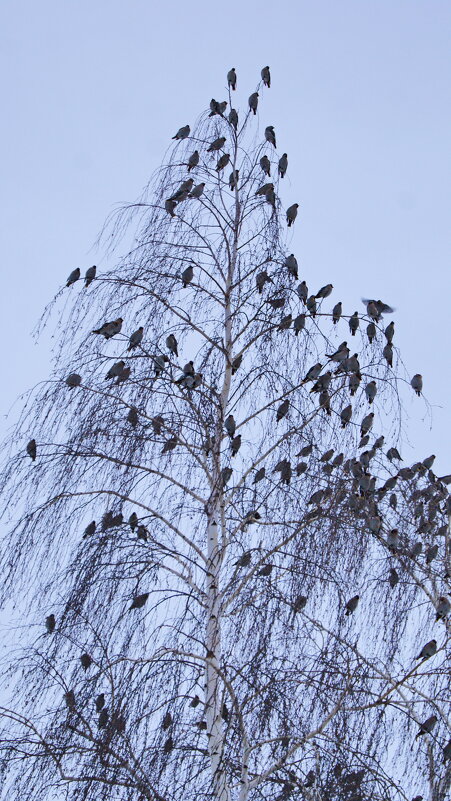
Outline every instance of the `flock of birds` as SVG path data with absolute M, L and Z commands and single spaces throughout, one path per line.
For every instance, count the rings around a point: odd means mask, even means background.
M 311 366 L 302 381 L 312 384 L 310 392 L 319 394 L 319 407 L 331 415 L 329 388 L 334 375 L 341 374 L 348 378 L 351 397 L 358 391 L 362 378 L 357 352 L 352 355 L 346 339 L 327 358 L 326 366 L 319 362 Z M 375 478 L 369 474 L 370 461 L 383 444 L 384 437 L 378 437 L 370 450 L 363 451 L 358 459 L 351 459 L 344 465 L 352 475 L 360 495 L 355 496 L 355 507 L 361 509 L 366 498 L 375 493 Z M 331 295 L 334 285 L 327 284 L 311 295 L 304 279 L 297 287 L 296 292 L 306 310 L 294 317 L 290 314 L 283 316 L 278 325 L 279 330 L 293 329 L 296 336 L 305 328 L 307 313 L 314 318 L 320 302 Z M 387 480 L 380 492 L 392 491 L 399 479 L 410 480 L 418 473 L 429 472 L 431 484 L 436 482 L 451 483 L 451 475 L 438 478 L 431 471 L 435 455 L 409 468 L 403 468 Z M 369 321 L 365 329 L 370 344 L 377 335 L 376 323 L 380 323 L 384 314 L 393 313 L 395 309 L 379 299 L 363 299 Z M 177 205 L 188 198 L 201 198 L 206 183 L 196 184 L 190 176 L 165 203 L 165 210 L 173 217 Z M 200 387 L 203 375 L 196 371 L 192 359 L 183 367 L 182 375 L 175 383 L 190 391 Z M 130 378 L 132 368 L 121 358 L 108 369 L 104 380 L 115 380 L 118 385 Z M 236 433 L 236 421 L 231 413 L 225 420 L 224 427 L 230 441 L 231 457 L 236 456 L 242 445 L 242 435 Z M 108 340 L 121 333 L 124 320 L 120 318 L 105 322 L 91 332 Z M 388 365 L 393 366 L 394 321 L 384 328 L 385 343 L 382 353 Z M 337 454 L 333 460 L 334 450 L 330 449 L 319 460 L 327 474 L 344 462 L 344 454 Z M 369 411 L 360 422 L 360 449 L 367 445 L 375 414 Z M 282 483 L 290 484 L 293 470 L 290 461 L 282 458 L 272 470 L 278 472 Z M 102 693 L 95 701 L 99 728 L 107 727 L 109 715 L 105 707 L 105 697 Z M 447 619 L 451 611 L 451 604 L 446 596 L 440 596 L 436 605 L 436 621 Z M 102 531 L 124 524 L 123 515 L 106 512 L 101 523 Z M 374 503 L 367 522 L 372 533 L 381 535 L 382 520 Z M 136 531 L 138 538 L 147 541 L 147 530 L 133 511 L 128 520 L 132 532 Z M 402 545 L 398 530 L 393 528 L 386 536 L 386 543 L 393 554 L 400 552 Z M 142 346 L 145 327 L 141 326 L 129 336 L 127 353 Z M 423 661 L 432 658 L 437 651 L 437 641 L 433 638 L 423 646 L 416 658 Z M 163 374 L 169 361 L 166 353 L 152 356 L 156 378 Z M 274 183 L 265 183 L 256 192 L 275 208 Z M 290 277 L 298 281 L 298 263 L 293 253 L 286 257 L 284 264 Z M 437 723 L 437 716 L 432 715 L 422 723 L 416 737 L 430 734 Z M 265 270 L 256 274 L 256 289 L 260 295 L 272 279 Z M 286 398 L 275 410 L 276 425 L 286 417 L 290 408 L 290 401 Z M 148 600 L 149 592 L 133 596 L 129 610 L 141 610 Z M 318 508 L 329 496 L 331 491 L 318 489 L 308 502 Z M 349 334 L 354 337 L 362 322 L 356 310 L 348 319 Z M 224 115 L 228 103 L 211 100 L 209 116 Z M 194 264 L 190 264 L 180 275 L 183 288 L 187 288 L 194 278 Z M 377 393 L 376 380 L 367 382 L 364 390 L 369 406 L 373 403 Z M 178 341 L 172 332 L 166 338 L 166 346 L 171 356 L 178 358 Z M 343 613 L 347 616 L 353 615 L 361 597 L 356 594 L 346 602 Z M 353 410 L 350 403 L 339 412 L 342 428 L 351 422 Z M 247 551 L 234 563 L 237 569 L 248 567 L 252 560 L 252 551 Z M 70 390 L 82 385 L 81 375 L 72 372 L 65 380 Z M 415 374 L 409 383 L 419 397 L 423 389 L 422 374 Z M 223 149 L 226 139 L 218 136 L 208 147 L 207 153 L 216 153 Z M 31 439 L 26 446 L 26 452 L 33 462 L 37 459 L 37 440 Z M 178 445 L 177 435 L 163 442 L 162 455 L 171 451 Z M 295 223 L 298 207 L 297 203 L 289 207 L 286 213 L 288 227 Z M 164 427 L 164 417 L 156 416 L 151 420 L 155 434 L 160 435 Z M 332 311 L 332 321 L 335 326 L 342 318 L 342 302 L 337 302 Z M 230 154 L 222 153 L 215 168 L 219 173 L 230 163 Z M 243 522 L 243 528 L 260 520 L 261 514 L 253 509 Z M 285 152 L 278 162 L 278 174 L 283 178 L 287 171 L 288 159 Z M 91 266 L 84 275 L 85 288 L 96 279 L 96 266 Z M 81 279 L 81 270 L 77 268 L 69 274 L 66 284 L 68 288 Z M 56 629 L 55 614 L 49 614 L 45 621 L 46 630 L 51 635 Z M 275 127 L 266 126 L 265 139 L 276 148 Z M 196 150 L 188 159 L 188 173 L 199 164 L 200 153 Z M 435 543 L 426 550 L 426 563 L 430 564 L 437 555 L 438 547 Z M 173 139 L 182 140 L 190 136 L 190 125 L 179 128 Z M 259 93 L 255 91 L 249 98 L 249 110 L 256 115 Z M 228 85 L 233 92 L 237 84 L 236 70 L 232 68 L 227 75 Z M 389 462 L 400 461 L 401 457 L 396 448 L 392 447 L 386 452 Z M 302 595 L 292 604 L 295 613 L 303 609 L 308 599 Z M 233 170 L 228 181 L 231 189 L 238 188 L 239 170 Z M 271 84 L 269 66 L 261 70 L 262 83 L 269 88 Z M 222 485 L 226 486 L 232 475 L 232 468 L 224 467 L 221 475 Z M 88 670 L 93 661 L 87 652 L 79 657 L 83 669 Z M 261 170 L 270 177 L 270 162 L 265 154 L 260 160 Z M 127 419 L 134 427 L 138 421 L 138 410 L 131 406 Z M 272 298 L 268 301 L 274 310 L 283 308 L 285 298 Z M 254 485 L 266 477 L 266 467 L 260 467 L 254 474 Z M 389 576 L 390 587 L 395 587 L 400 580 L 396 570 L 391 568 Z M 69 709 L 76 708 L 73 690 L 66 693 L 66 703 Z M 227 117 L 236 130 L 239 116 L 233 107 Z M 273 564 L 266 564 L 257 572 L 258 576 L 270 576 Z M 242 358 L 241 353 L 232 360 L 232 375 L 240 368 Z M 412 559 L 418 557 L 422 550 L 422 542 L 417 542 L 411 550 Z M 96 530 L 96 522 L 92 521 L 85 529 L 84 537 L 92 536 Z M 311 444 L 303 447 L 297 456 L 308 457 L 314 448 Z M 451 740 L 444 748 L 444 762 L 451 760 Z M 307 462 L 302 462 L 295 467 L 298 476 L 307 470 Z M 163 728 L 168 729 L 173 721 L 168 712 L 163 721 Z M 123 731 L 124 719 L 116 715 L 115 727 Z M 389 504 L 396 509 L 396 495 L 392 493 Z M 165 744 L 165 753 L 172 749 L 172 737 Z M 213 444 L 210 440 L 205 447 L 207 457 Z M 423 533 L 429 530 L 426 524 Z
M 175 209 L 177 205 L 188 198 L 201 198 L 205 188 L 205 181 L 195 185 L 194 179 L 190 177 L 181 183 L 177 191 L 165 201 L 165 209 L 171 217 L 175 217 Z M 264 197 L 275 211 L 276 205 L 276 199 L 273 182 L 267 182 L 258 189 L 255 195 Z M 224 117 L 227 106 L 227 101 L 218 102 L 213 97 L 210 103 L 210 117 L 217 115 Z M 213 140 L 207 149 L 206 153 L 215 153 L 223 150 L 227 137 L 221 136 Z M 286 218 L 288 227 L 292 226 L 297 217 L 299 204 L 294 202 L 286 211 Z M 222 152 L 215 169 L 219 174 L 231 161 L 230 153 Z M 177 141 L 185 140 L 190 136 L 191 128 L 188 124 L 181 127 L 172 138 Z M 259 100 L 259 93 L 257 90 L 248 97 L 249 112 L 256 114 Z M 200 154 L 197 148 L 187 160 L 188 173 L 199 165 Z M 232 91 L 236 91 L 237 81 L 236 69 L 232 66 L 227 75 L 228 86 Z M 268 125 L 265 130 L 265 140 L 276 148 L 276 138 L 274 126 Z M 278 163 L 278 173 L 281 178 L 285 176 L 288 166 L 288 155 L 284 153 Z M 237 189 L 239 178 L 239 170 L 233 169 L 229 177 L 229 186 L 232 191 Z M 271 84 L 270 68 L 266 65 L 261 71 L 261 78 L 264 86 L 269 88 Z M 236 131 L 238 127 L 238 112 L 232 107 L 227 118 L 229 123 Z M 270 176 L 270 162 L 266 154 L 260 160 L 260 166 L 265 175 Z

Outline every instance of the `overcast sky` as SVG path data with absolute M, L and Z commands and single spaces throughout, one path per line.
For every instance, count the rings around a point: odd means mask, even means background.
M 281 149 L 290 155 L 283 204 L 302 203 L 291 243 L 303 275 L 314 288 L 331 281 L 335 288 L 331 301 L 342 300 L 348 313 L 361 308 L 361 296 L 380 298 L 396 307 L 396 339 L 410 373 L 422 372 L 426 396 L 432 407 L 432 426 L 424 404 L 410 391 L 407 397 L 410 443 L 402 446 L 406 462 L 436 452 L 438 473 L 451 472 L 449 309 L 451 300 L 450 253 L 450 63 L 451 5 L 448 0 L 345 0 L 221 3 L 203 0 L 167 3 L 143 0 L 4 0 L 0 10 L 1 101 L 3 122 L 0 131 L 2 212 L 0 216 L 2 255 L 0 298 L 4 337 L 0 429 L 5 431 L 4 415 L 19 394 L 49 373 L 49 342 L 36 345 L 30 335 L 42 309 L 74 267 L 112 266 L 91 248 L 104 219 L 118 201 L 133 200 L 162 159 L 171 137 L 181 125 L 192 123 L 213 97 L 224 99 L 227 69 L 235 65 L 238 76 L 237 105 L 244 109 L 265 64 L 271 66 L 272 84 L 259 106 L 261 128 L 273 123 Z

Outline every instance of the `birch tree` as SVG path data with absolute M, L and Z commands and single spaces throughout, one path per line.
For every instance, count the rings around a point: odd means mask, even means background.
M 367 298 L 359 313 L 339 303 L 340 276 L 321 289 L 291 243 L 302 222 L 302 197 L 288 183 L 288 156 L 276 149 L 277 127 L 266 123 L 265 100 L 271 81 L 266 67 L 255 91 L 235 110 L 237 78 L 229 72 L 227 102 L 218 101 L 175 135 L 165 161 L 137 202 L 117 210 L 100 239 L 110 268 L 73 271 L 43 317 L 43 327 L 56 317 L 58 338 L 52 376 L 29 392 L 4 452 L 3 507 L 8 526 L 2 549 L 2 601 L 16 604 L 17 649 L 9 655 L 3 686 L 1 716 L 2 798 L 29 800 L 254 801 L 299 798 L 314 801 L 398 801 L 417 797 L 445 801 L 451 782 L 449 695 L 449 500 L 446 477 L 436 477 L 429 454 L 411 466 L 401 460 L 404 431 L 403 400 L 406 391 L 422 394 L 422 376 L 406 371 L 397 348 L 389 303 Z

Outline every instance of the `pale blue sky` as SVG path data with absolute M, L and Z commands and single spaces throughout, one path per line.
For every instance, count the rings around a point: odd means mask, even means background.
M 407 398 L 412 448 L 403 447 L 406 461 L 436 452 L 438 472 L 451 472 L 449 309 L 451 296 L 450 257 L 450 73 L 451 5 L 448 0 L 325 0 L 321 2 L 249 2 L 217 4 L 203 0 L 167 3 L 138 0 L 5 0 L 0 8 L 1 98 L 3 123 L 0 132 L 2 211 L 0 217 L 2 260 L 0 301 L 6 347 L 2 351 L 4 385 L 0 405 L 2 416 L 19 393 L 48 374 L 48 345 L 36 346 L 29 335 L 43 308 L 74 267 L 111 266 L 89 250 L 105 218 L 116 202 L 134 199 L 161 160 L 174 132 L 206 108 L 211 97 L 225 98 L 225 74 L 233 64 L 238 74 L 237 103 L 244 107 L 265 63 L 271 66 L 273 86 L 264 96 L 260 111 L 261 126 L 274 123 L 280 148 L 290 155 L 284 202 L 302 201 L 291 244 L 309 284 L 319 287 L 331 280 L 335 288 L 331 300 L 342 300 L 349 311 L 362 310 L 360 296 L 381 298 L 396 306 L 396 337 L 411 375 L 422 372 L 427 397 L 434 408 L 432 431 L 422 403 L 410 392 Z

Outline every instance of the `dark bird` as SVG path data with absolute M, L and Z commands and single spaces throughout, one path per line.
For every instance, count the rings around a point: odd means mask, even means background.
M 432 657 L 436 653 L 437 649 L 437 640 L 433 639 L 426 643 L 421 650 L 416 659 L 427 659 Z
M 87 270 L 85 274 L 85 287 L 88 287 L 96 277 L 96 266 L 94 265 L 87 269 Z
M 230 154 L 226 153 L 226 154 L 221 155 L 217 163 L 216 170 L 218 173 L 226 167 L 230 160 Z
M 125 360 L 120 360 L 112 365 L 107 372 L 105 376 L 105 380 L 113 379 L 119 376 L 123 370 L 125 365 Z
M 415 374 L 411 380 L 411 385 L 417 395 L 420 396 L 423 388 L 423 382 L 422 375 L 420 374 Z
M 308 600 L 306 596 L 300 595 L 295 600 L 292 607 L 294 612 L 297 613 L 303 610 L 306 605 L 307 601 Z
M 298 286 L 296 290 L 297 293 L 303 303 L 305 304 L 308 296 L 308 287 L 305 280 L 303 280 Z
M 439 548 L 437 543 L 433 545 L 429 546 L 426 551 L 425 558 L 426 564 L 430 564 L 437 556 Z
M 195 150 L 191 155 L 188 160 L 187 166 L 188 168 L 188 172 L 189 172 L 197 166 L 198 166 L 199 162 L 199 151 Z
M 190 198 L 195 198 L 199 199 L 203 193 L 204 191 L 205 186 L 205 182 L 201 182 L 201 183 L 195 186 L 194 187 L 191 191 L 189 195 Z
M 80 273 L 80 268 L 75 268 L 70 274 L 67 280 L 66 287 L 68 287 L 74 283 L 78 280 L 79 280 L 81 272 Z
M 65 380 L 66 385 L 71 389 L 75 388 L 81 385 L 82 380 L 80 375 L 76 373 L 70 373 Z
M 249 96 L 248 101 L 249 108 L 253 113 L 255 116 L 257 109 L 258 105 L 259 93 L 258 92 L 254 92 Z
M 175 136 L 172 137 L 173 140 L 182 140 L 188 137 L 190 133 L 190 127 L 189 125 L 185 125 L 178 130 Z
M 164 716 L 162 722 L 162 726 L 163 730 L 165 730 L 169 729 L 172 724 L 173 720 L 172 715 L 169 711 L 167 711 Z
M 332 316 L 333 324 L 337 324 L 340 319 L 342 314 L 342 302 L 338 302 L 334 307 L 332 312 Z
M 104 323 L 100 328 L 92 331 L 92 333 L 102 335 L 106 339 L 110 339 L 121 331 L 123 320 L 122 318 L 117 318 L 116 320 Z
M 393 349 L 391 344 L 387 342 L 387 343 L 383 349 L 382 353 L 388 364 L 391 368 L 393 365 Z
M 46 617 L 45 622 L 46 629 L 48 633 L 52 633 L 55 629 L 56 622 L 54 614 L 51 614 Z
M 144 329 L 142 325 L 136 331 L 131 334 L 129 341 L 129 345 L 127 349 L 129 351 L 134 349 L 139 346 L 143 338 L 143 333 Z
M 89 654 L 85 652 L 80 657 L 80 662 L 82 666 L 85 671 L 88 670 L 91 665 L 93 660 Z
M 362 302 L 366 305 L 367 309 L 367 314 L 377 320 L 379 320 L 382 315 L 388 313 L 393 313 L 396 309 L 385 303 L 380 300 L 368 299 L 362 298 Z M 374 317 L 374 310 L 376 311 L 376 317 Z
M 433 715 L 428 718 L 421 724 L 418 732 L 415 739 L 423 735 L 431 733 L 437 723 L 438 719 L 436 715 Z
M 350 403 L 349 405 L 343 408 L 340 414 L 341 422 L 343 428 L 345 428 L 348 423 L 350 422 L 352 415 L 352 406 Z
M 293 253 L 286 257 L 284 264 L 288 271 L 288 274 L 296 279 L 298 278 L 298 265 L 297 260 Z
M 130 607 L 129 608 L 130 610 L 135 609 L 139 609 L 143 607 L 147 601 L 149 596 L 149 593 L 144 593 L 133 597 L 132 603 Z
M 391 568 L 390 571 L 388 581 L 391 588 L 393 588 L 398 584 L 399 580 L 399 576 L 397 572 L 394 568 Z
M 241 446 L 241 434 L 237 434 L 231 441 L 231 445 L 230 445 L 232 453 L 232 457 L 234 457 L 238 452 Z
M 163 753 L 168 754 L 173 750 L 174 746 L 174 742 L 172 737 L 169 737 L 165 742 L 163 748 Z
M 288 208 L 286 212 L 286 216 L 288 227 L 292 227 L 291 226 L 294 222 L 297 216 L 299 204 L 295 203 Z
M 265 467 L 261 467 L 263 468 L 258 469 L 254 476 L 253 483 L 254 484 L 258 483 L 260 481 L 265 478 L 266 471 Z
M 182 285 L 183 283 L 183 288 L 186 288 L 191 281 L 192 281 L 194 273 L 193 266 L 194 265 L 190 265 L 181 273 Z
M 76 705 L 75 694 L 73 690 L 69 690 L 69 691 L 65 693 L 64 698 L 67 708 L 72 711 L 74 710 Z
M 264 566 L 257 572 L 257 575 L 266 577 L 270 575 L 272 571 L 273 567 L 273 565 L 269 564 Z
M 238 186 L 239 176 L 239 170 L 234 169 L 230 174 L 229 179 L 229 187 L 232 191 Z
M 270 182 L 266 183 L 260 187 L 259 188 L 255 193 L 255 196 L 264 196 L 269 190 L 274 189 L 274 184 Z
M 137 512 L 132 512 L 129 517 L 128 522 L 132 531 L 133 533 L 138 524 L 138 517 L 136 513 Z
M 225 703 L 223 703 L 221 711 L 221 716 L 223 720 L 227 723 L 229 720 L 229 711 Z
M 226 419 L 224 423 L 224 427 L 227 433 L 232 440 L 234 436 L 235 436 L 236 424 L 234 417 L 231 413 Z
M 26 447 L 26 452 L 33 462 L 36 460 L 37 450 L 37 445 L 35 439 L 31 439 L 28 443 Z
M 174 217 L 174 211 L 176 207 L 177 203 L 173 199 L 169 198 L 165 200 L 165 211 L 172 217 Z
M 354 612 L 357 607 L 359 600 L 359 595 L 357 595 L 353 597 L 346 603 L 345 609 L 346 609 L 345 613 L 347 617 L 348 616 Z
M 317 363 L 310 367 L 305 376 L 302 382 L 306 382 L 311 380 L 316 381 L 322 369 L 322 365 L 321 363 Z
M 196 694 L 192 700 L 191 701 L 189 706 L 193 708 L 196 708 L 200 703 L 200 697 Z
M 449 614 L 451 610 L 451 604 L 446 596 L 440 596 L 437 602 L 436 609 L 436 621 L 445 620 Z
M 95 533 L 96 529 L 96 521 L 91 521 L 85 529 L 83 535 L 83 539 L 85 539 L 91 536 Z
M 300 314 L 294 319 L 294 323 L 293 325 L 296 337 L 297 335 L 298 337 L 299 332 L 303 330 L 305 326 L 306 316 L 305 314 Z
M 367 434 L 368 433 L 372 426 L 374 421 L 374 413 L 372 412 L 365 416 L 361 422 L 361 427 L 360 429 L 362 438 L 365 434 Z
M 163 454 L 167 453 L 173 450 L 174 450 L 178 443 L 178 439 L 175 435 L 165 442 L 161 452 Z
M 293 315 L 290 314 L 283 316 L 278 326 L 278 330 L 282 331 L 284 330 L 288 330 L 290 327 L 292 323 L 292 316 Z
M 137 529 L 137 538 L 142 541 L 147 542 L 148 540 L 148 532 L 145 526 L 143 525 L 139 525 Z
M 129 410 L 127 416 L 127 422 L 128 422 L 134 427 L 137 425 L 138 421 L 138 411 L 136 407 L 132 406 Z
M 261 73 L 261 78 L 263 82 L 263 84 L 270 89 L 271 79 L 269 66 L 266 66 L 262 68 Z
M 367 334 L 370 344 L 372 343 L 376 336 L 376 328 L 375 324 L 372 322 L 367 325 L 367 329 L 366 330 Z
M 280 159 L 279 158 L 278 169 L 279 177 L 284 178 L 285 175 L 287 170 L 288 164 L 288 160 L 287 153 L 284 153 Z
M 232 368 L 232 375 L 234 375 L 237 371 L 241 365 L 243 357 L 243 354 L 240 354 L 233 359 L 231 364 Z
M 436 455 L 431 455 L 423 460 L 422 464 L 427 470 L 431 469 L 436 457 L 434 456 Z
M 177 191 L 168 199 L 180 203 L 186 200 L 193 187 L 194 182 L 194 178 L 189 178 L 181 183 Z
M 232 476 L 233 472 L 232 468 L 228 467 L 226 467 L 221 470 L 221 478 L 223 488 L 229 481 Z
M 109 718 L 109 714 L 107 709 L 103 708 L 100 713 L 98 719 L 98 727 L 99 729 L 106 728 Z
M 327 284 L 319 289 L 318 293 L 315 296 L 316 299 L 320 299 L 327 298 L 331 293 L 333 288 L 333 284 Z
M 391 447 L 387 452 L 387 457 L 391 463 L 394 460 L 402 461 L 402 459 L 397 448 L 393 447 Z
M 227 138 L 222 136 L 215 139 L 210 145 L 207 149 L 207 152 L 214 152 L 220 150 L 223 146 Z
M 104 708 L 105 704 L 105 696 L 103 692 L 96 697 L 95 702 L 96 710 L 98 713 Z
M 261 168 L 266 175 L 270 176 L 270 161 L 267 155 L 265 154 L 264 156 L 260 158 L 260 164 Z
M 394 335 L 394 322 L 392 321 L 385 329 L 384 333 L 387 340 L 390 344 L 392 343 Z
M 366 385 L 365 389 L 365 393 L 367 397 L 369 404 L 372 404 L 377 393 L 377 388 L 376 381 L 373 380 Z
M 270 125 L 265 128 L 265 137 L 266 141 L 267 141 L 275 147 L 276 147 L 276 139 L 275 135 L 274 126 Z
M 166 338 L 166 345 L 168 349 L 171 353 L 177 357 L 178 357 L 178 343 L 176 338 L 174 334 L 170 333 Z
M 277 423 L 283 418 L 287 415 L 289 407 L 289 400 L 285 399 L 280 405 L 277 410 L 276 415 L 276 421 Z
M 357 311 L 350 317 L 349 322 L 349 328 L 353 337 L 354 336 L 359 326 L 360 323 L 358 313 Z
M 228 116 L 228 120 L 229 122 L 235 129 L 236 130 L 238 126 L 238 114 L 236 110 L 237 109 L 232 108 L 231 109 Z
M 237 80 L 236 71 L 234 67 L 233 67 L 228 71 L 227 76 L 228 86 L 234 91 L 236 90 L 236 86 Z
M 262 271 L 256 275 L 256 284 L 259 294 L 261 294 L 263 289 L 265 285 L 265 283 L 270 282 L 272 283 L 272 279 L 271 279 L 266 271 Z
M 313 318 L 316 316 L 317 306 L 316 300 L 314 295 L 311 295 L 306 301 L 306 305 L 307 309 L 310 313 Z
M 251 551 L 246 551 L 234 564 L 238 567 L 246 567 L 250 564 L 251 560 Z

